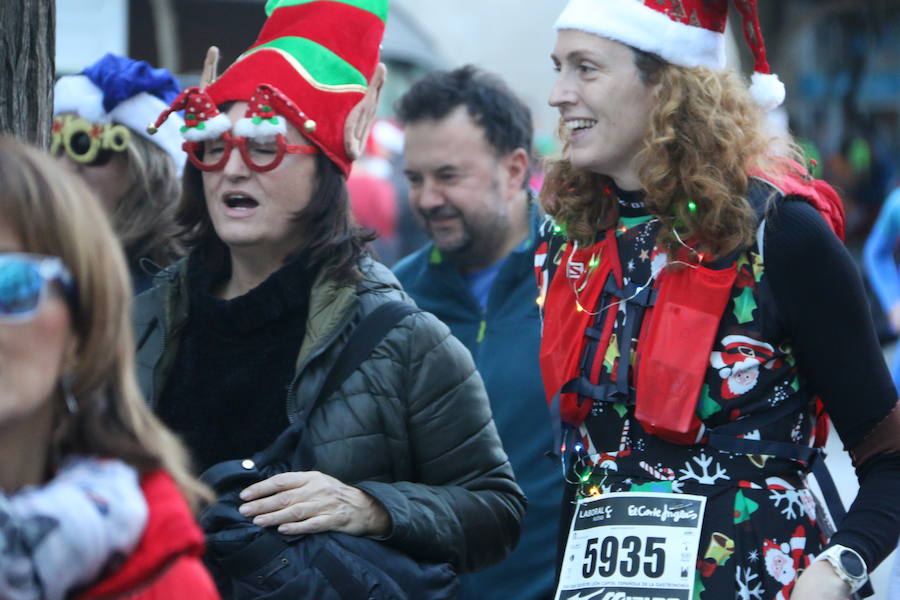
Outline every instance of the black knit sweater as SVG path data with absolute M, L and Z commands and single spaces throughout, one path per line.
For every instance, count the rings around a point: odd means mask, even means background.
M 158 405 L 158 414 L 187 444 L 199 473 L 220 461 L 246 457 L 266 447 L 287 427 L 286 397 L 294 372 L 296 359 L 304 336 L 313 272 L 307 268 L 303 255 L 298 256 L 245 295 L 224 301 L 211 294 L 230 277 L 230 264 L 218 273 L 209 273 L 196 253 L 188 259 L 190 315 L 168 383 Z

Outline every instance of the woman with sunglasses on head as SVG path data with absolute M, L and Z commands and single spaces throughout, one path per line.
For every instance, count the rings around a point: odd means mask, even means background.
M 570 486 L 559 598 L 588 597 L 598 588 L 623 590 L 623 594 L 718 600 L 835 600 L 866 591 L 867 574 L 895 547 L 900 525 L 896 493 L 900 477 L 900 408 L 871 324 L 866 299 L 854 262 L 841 243 L 844 211 L 833 188 L 808 176 L 798 151 L 779 159 L 764 128 L 762 108 L 778 106 L 785 92 L 766 62 L 755 2 L 735 1 L 756 62 L 750 88 L 725 68 L 724 33 L 729 3 L 725 0 L 640 1 L 570 0 L 558 19 L 552 59 L 557 74 L 549 103 L 559 110 L 565 156 L 550 163 L 541 196 L 551 219 L 537 253 L 544 322 L 541 362 L 546 394 L 557 414 L 565 474 Z M 817 447 L 827 438 L 828 414 L 852 456 L 860 482 L 859 494 L 846 517 Z M 807 483 L 812 474 L 825 494 L 837 530 L 822 513 Z
M 185 440 L 200 471 L 224 460 L 249 458 L 269 445 L 316 400 L 326 376 L 362 317 L 390 301 L 410 302 L 391 273 L 365 253 L 366 236 L 351 221 L 345 180 L 369 133 L 385 72 L 377 56 L 387 14 L 387 1 L 341 2 L 269 2 L 269 17 L 256 44 L 210 86 L 186 90 L 169 110 L 185 109 L 185 147 L 189 154 L 178 220 L 188 237 L 189 257 L 160 275 L 158 287 L 137 298 L 138 360 L 142 383 L 158 414 Z M 242 512 L 259 525 L 290 535 L 331 531 L 378 538 L 420 561 L 450 562 L 458 570 L 474 570 L 502 559 L 517 539 L 525 502 L 498 439 L 481 381 L 466 350 L 433 315 L 416 312 L 398 323 L 334 394 L 320 399 L 307 421 L 318 470 L 280 474 L 244 489 Z
M 179 179 L 186 159 L 182 149 L 179 128 L 184 122 L 176 115 L 152 137 L 145 128 L 179 93 L 181 87 L 166 69 L 154 69 L 148 63 L 112 54 L 107 54 L 79 74 L 61 77 L 54 86 L 54 117 L 51 151 L 69 168 L 79 174 L 101 201 L 124 248 L 136 294 L 151 286 L 150 272 L 171 264 L 184 253 L 178 241 L 174 215 L 181 187 Z M 141 265 L 143 258 L 151 263 Z
M 204 540 L 189 511 L 208 493 L 187 473 L 183 448 L 147 408 L 135 381 L 129 311 L 131 296 L 123 255 L 99 203 L 78 179 L 58 169 L 50 158 L 11 139 L 0 139 L 0 267 L 0 495 L 0 597 L 12 600 L 39 598 L 168 598 L 213 599 L 219 597 L 200 560 Z

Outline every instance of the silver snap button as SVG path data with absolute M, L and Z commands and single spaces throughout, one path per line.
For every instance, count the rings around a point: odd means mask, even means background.
M 255 464 L 253 460 L 249 459 L 246 459 L 242 461 L 241 465 L 244 469 L 251 470 L 255 468 Z

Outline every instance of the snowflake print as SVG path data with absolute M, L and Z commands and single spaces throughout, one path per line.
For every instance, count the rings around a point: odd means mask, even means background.
M 634 261 L 633 260 L 629 260 L 627 264 L 627 270 L 630 272 L 634 271 L 635 267 Z
M 749 563 L 755 564 L 759 559 L 759 553 L 757 549 L 754 549 L 748 553 L 747 559 Z
M 788 483 L 782 479 L 775 477 L 766 478 L 767 485 L 778 489 L 770 489 L 769 501 L 772 501 L 775 508 L 780 508 L 781 513 L 788 519 L 794 519 L 806 512 L 802 498 L 799 492 Z M 781 507 L 783 501 L 785 506 Z
M 738 588 L 736 598 L 740 600 L 762 600 L 763 587 L 759 581 L 753 583 L 753 580 L 758 579 L 758 574 L 754 573 L 748 568 L 746 570 L 738 565 L 736 575 L 736 581 Z
M 726 471 L 719 463 L 715 463 L 715 473 L 710 473 L 710 467 L 713 462 L 713 457 L 707 455 L 701 450 L 700 457 L 692 457 L 692 461 L 696 463 L 700 471 L 694 471 L 693 466 L 690 462 L 685 462 L 685 469 L 680 469 L 682 476 L 678 479 L 682 481 L 691 480 L 695 480 L 699 483 L 704 484 L 714 484 L 718 479 L 727 480 L 731 480 Z

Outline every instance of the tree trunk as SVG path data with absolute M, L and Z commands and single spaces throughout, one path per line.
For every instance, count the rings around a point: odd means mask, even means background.
M 0 135 L 8 134 L 44 148 L 49 146 L 52 118 L 52 96 L 55 66 L 55 0 L 0 0 Z

